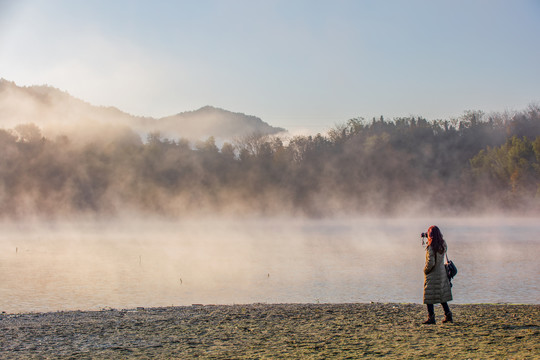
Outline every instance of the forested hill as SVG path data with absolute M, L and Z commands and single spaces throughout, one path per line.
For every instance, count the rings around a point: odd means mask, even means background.
M 526 110 L 512 114 L 485 115 L 480 112 L 467 112 L 462 118 L 445 121 L 428 121 L 420 117 L 398 118 L 388 121 L 382 118 L 369 121 L 354 118 L 323 135 L 288 137 L 249 135 L 219 148 L 212 136 L 204 141 L 169 140 L 153 132 L 145 141 L 128 129 L 110 134 L 107 140 L 82 144 L 66 136 L 52 138 L 44 137 L 36 125 L 20 125 L 11 130 L 0 130 L 0 217 L 15 218 L 30 216 L 61 217 L 86 215 L 108 217 L 127 214 L 161 215 L 171 217 L 202 214 L 335 216 L 404 214 L 410 216 L 440 213 L 465 216 L 473 214 L 497 212 L 540 213 L 540 106 L 531 106 Z
M 257 117 L 228 111 L 210 106 L 206 106 L 195 111 L 185 112 L 175 115 L 158 119 L 156 122 L 156 127 L 162 133 L 170 137 L 175 138 L 186 137 L 182 134 L 191 134 L 186 138 L 197 139 L 212 136 L 223 139 L 232 139 L 256 133 L 263 135 L 268 135 L 287 132 L 285 129 L 271 126 Z
M 193 141 L 213 136 L 223 141 L 254 133 L 267 134 L 275 134 L 286 131 L 281 128 L 271 126 L 257 117 L 229 111 L 209 106 L 204 107 L 198 110 L 161 118 L 134 116 L 113 107 L 107 107 L 95 106 L 76 98 L 65 92 L 49 86 L 39 86 L 21 87 L 4 79 L 0 79 L 0 128 L 10 128 L 23 123 L 33 123 L 42 129 L 43 134 L 53 138 L 60 134 L 66 134 L 80 141 L 88 140 L 93 133 L 96 137 L 101 137 L 103 133 L 117 130 L 122 127 L 128 127 L 143 137 L 152 132 L 158 132 L 169 138 L 185 138 Z M 81 138 L 80 134 L 85 134 L 85 138 Z

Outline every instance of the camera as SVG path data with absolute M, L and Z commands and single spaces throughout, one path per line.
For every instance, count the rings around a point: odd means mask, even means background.
M 429 238 L 428 237 L 428 234 L 426 233 L 421 233 L 422 245 L 423 247 L 425 244 L 425 239 Z

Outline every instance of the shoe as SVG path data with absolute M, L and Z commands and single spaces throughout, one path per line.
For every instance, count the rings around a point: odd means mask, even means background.
M 435 318 L 432 316 L 428 316 L 428 319 L 427 320 L 422 323 L 424 324 L 436 324 Z
M 442 323 L 448 323 L 446 322 L 453 323 L 453 319 L 452 314 L 450 311 L 449 313 L 445 314 L 445 318 L 442 321 Z

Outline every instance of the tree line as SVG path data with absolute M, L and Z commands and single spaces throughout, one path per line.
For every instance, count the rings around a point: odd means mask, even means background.
M 250 135 L 218 146 L 214 137 L 193 143 L 185 139 L 168 139 L 157 133 L 150 133 L 145 140 L 128 128 L 116 129 L 113 135 L 74 141 L 65 135 L 46 139 L 36 125 L 26 124 L 0 131 L 0 216 L 4 218 L 79 216 L 105 216 L 144 214 L 174 217 L 192 215 L 227 214 L 334 216 L 355 214 L 384 215 L 419 215 L 437 212 L 454 215 L 490 212 L 538 212 L 540 208 L 540 107 L 532 105 L 525 110 L 512 114 L 485 114 L 479 111 L 468 111 L 459 119 L 429 121 L 421 117 L 404 117 L 387 120 L 382 117 L 368 121 L 362 118 L 352 119 L 331 129 L 326 134 L 290 137 Z

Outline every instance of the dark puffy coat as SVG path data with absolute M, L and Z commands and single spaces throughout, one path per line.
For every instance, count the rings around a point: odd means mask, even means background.
M 431 246 L 427 246 L 426 251 L 426 260 L 424 270 L 425 277 L 424 284 L 423 304 L 429 304 L 444 303 L 452 300 L 452 296 L 450 282 L 447 276 L 444 264 L 444 257 L 447 249 L 446 242 L 444 245 L 444 254 L 438 253 L 435 254 Z

